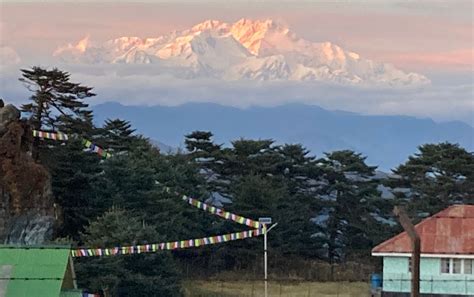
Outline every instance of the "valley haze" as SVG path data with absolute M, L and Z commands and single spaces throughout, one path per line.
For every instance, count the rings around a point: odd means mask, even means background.
M 300 143 L 310 150 L 310 154 L 322 157 L 323 152 L 330 152 L 335 150 L 350 149 L 367 156 L 367 164 L 376 165 L 381 169 L 387 171 L 406 161 L 408 157 L 416 152 L 419 145 L 426 143 L 451 142 L 458 143 L 469 151 L 474 151 L 474 128 L 461 122 L 436 123 L 429 119 L 421 119 L 405 116 L 366 116 L 354 113 L 339 111 L 331 111 L 315 106 L 299 104 L 290 104 L 274 107 L 251 107 L 242 109 L 207 103 L 191 103 L 173 107 L 161 106 L 126 106 L 116 103 L 105 103 L 93 107 L 98 125 L 108 118 L 121 118 L 132 122 L 139 132 L 152 139 L 171 146 L 183 148 L 184 136 L 196 130 L 210 131 L 214 133 L 214 142 L 229 146 L 231 141 L 241 138 L 254 139 L 273 139 L 277 144 L 290 143 Z

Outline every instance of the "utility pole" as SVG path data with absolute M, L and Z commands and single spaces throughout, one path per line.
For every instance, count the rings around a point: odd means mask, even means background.
M 412 276 L 411 283 L 411 297 L 420 297 L 420 265 L 421 243 L 420 238 L 415 229 L 414 226 L 406 213 L 404 208 L 399 206 L 395 206 L 393 212 L 398 218 L 400 223 L 409 236 L 411 241 L 412 248 L 411 267 Z
M 268 297 L 268 272 L 267 245 L 267 233 L 272 229 L 277 226 L 278 222 L 269 227 L 271 228 L 267 228 L 267 224 L 268 225 L 272 223 L 272 219 L 270 218 L 259 218 L 259 222 L 263 225 L 264 245 L 264 283 L 265 297 Z
M 267 268 L 268 270 L 267 263 L 268 262 L 267 255 L 267 232 L 268 232 L 267 228 L 267 224 L 263 224 L 264 242 L 264 283 L 265 289 L 264 287 L 265 293 L 265 297 L 268 297 L 268 273 Z

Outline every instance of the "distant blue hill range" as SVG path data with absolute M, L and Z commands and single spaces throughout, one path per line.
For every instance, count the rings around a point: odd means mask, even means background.
M 474 151 L 474 128 L 463 122 L 453 122 L 437 123 L 430 119 L 422 119 L 406 116 L 371 116 L 339 111 L 331 111 L 312 105 L 292 104 L 275 107 L 254 107 L 243 109 L 207 103 L 191 103 L 173 107 L 163 106 L 126 106 L 116 103 L 104 103 L 93 107 L 97 124 L 101 125 L 106 118 L 119 118 L 130 121 L 138 132 L 160 143 L 161 147 L 165 144 L 172 147 L 183 147 L 184 135 L 196 130 L 212 131 L 215 136 L 215 142 L 229 145 L 231 141 L 241 138 L 254 139 L 274 139 L 278 144 L 289 143 L 300 143 L 310 150 L 315 156 L 322 156 L 323 152 L 345 149 L 350 149 L 365 155 L 369 164 L 378 166 L 383 170 L 388 170 L 406 161 L 408 157 L 416 152 L 418 146 L 427 143 L 437 143 L 446 141 L 458 143 L 469 151 Z

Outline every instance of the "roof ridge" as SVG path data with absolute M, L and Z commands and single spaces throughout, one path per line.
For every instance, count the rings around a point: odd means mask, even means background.
M 0 249 L 71 249 L 71 245 L 24 245 L 4 244 L 0 244 Z
M 402 232 L 384 241 L 378 245 L 373 248 L 372 251 L 376 249 L 382 248 L 402 236 L 408 233 L 406 231 L 402 231 Z M 427 222 L 430 220 L 434 219 L 434 216 L 430 216 L 430 217 L 424 219 L 415 225 L 415 230 L 420 226 L 426 222 Z
M 434 232 L 426 230 L 426 228 L 435 230 L 434 233 L 437 239 L 441 236 L 449 236 L 453 240 L 459 240 L 461 245 L 459 248 L 463 250 L 462 254 L 464 254 L 466 249 L 470 250 L 471 248 L 469 244 L 464 242 L 469 238 L 468 234 L 452 235 L 455 230 L 471 227 L 471 229 L 474 225 L 464 226 L 467 224 L 458 224 L 450 219 L 454 219 L 468 220 L 469 222 L 474 219 L 472 215 L 471 209 L 474 210 L 474 205 L 452 205 L 440 211 L 433 215 L 424 219 L 414 226 L 421 238 L 422 242 L 422 252 L 430 250 L 437 250 L 436 253 L 442 253 L 439 250 L 452 250 L 452 248 L 447 248 L 442 245 L 444 241 L 440 241 L 436 244 L 431 242 L 433 239 L 431 234 Z M 372 249 L 372 252 L 383 252 L 384 248 L 388 252 L 392 251 L 390 252 L 396 252 L 396 250 L 404 250 L 408 249 L 405 239 L 408 235 L 406 231 L 403 231 L 379 244 Z M 449 220 L 445 222 L 445 230 L 441 230 L 436 226 L 439 225 L 435 221 L 441 219 L 449 219 Z M 469 212 L 461 210 L 456 217 L 456 213 L 452 214 L 449 212 L 460 207 L 469 209 Z M 433 244 L 437 247 L 430 248 L 432 243 Z M 394 246 L 397 241 L 398 243 L 398 247 Z M 402 242 L 399 242 L 402 237 Z M 468 244 L 467 248 L 465 244 Z M 448 253 L 453 253 L 449 251 Z
M 461 213 L 463 213 L 459 216 L 455 216 L 458 218 L 474 218 L 474 205 L 466 204 L 453 204 L 431 216 L 434 217 L 441 218 L 456 217 L 450 213 L 454 210 L 452 209 L 461 209 Z M 472 216 L 467 213 L 466 209 L 472 209 L 473 211 L 473 215 Z

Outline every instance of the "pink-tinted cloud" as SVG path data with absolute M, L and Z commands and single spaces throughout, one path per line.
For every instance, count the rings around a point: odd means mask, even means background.
M 474 70 L 474 49 L 461 49 L 452 51 L 440 52 L 388 52 L 380 54 L 385 60 L 390 61 L 395 65 L 409 69 L 418 70 L 424 69 L 437 70 L 455 70 L 465 71 Z
M 65 46 L 58 47 L 53 53 L 53 56 L 57 56 L 66 51 L 72 51 L 80 53 L 84 53 L 89 44 L 90 37 L 88 34 L 87 36 L 78 41 L 77 44 L 73 44 L 69 43 Z
M 8 46 L 0 46 L 0 67 L 3 66 L 14 65 L 19 64 L 21 60 L 20 57 L 16 51 L 12 48 Z

